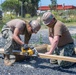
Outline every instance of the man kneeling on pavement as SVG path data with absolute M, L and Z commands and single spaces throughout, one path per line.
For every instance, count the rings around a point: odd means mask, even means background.
M 27 47 L 32 34 L 33 33 L 37 33 L 39 31 L 40 27 L 41 27 L 39 22 L 36 20 L 32 20 L 29 22 L 19 19 L 14 19 L 6 23 L 3 27 L 1 32 L 4 39 L 5 39 L 4 52 L 4 64 L 7 65 L 12 65 L 13 62 L 10 61 L 10 55 L 12 54 L 12 50 L 21 50 L 21 48 L 22 46 L 25 50 L 26 48 Z M 24 35 L 24 41 L 21 40 L 20 35 Z
M 53 54 L 63 56 L 67 56 L 71 57 L 75 54 L 74 49 L 74 42 L 69 31 L 65 25 L 65 24 L 55 18 L 55 16 L 50 12 L 45 12 L 42 17 L 43 22 L 49 29 L 49 40 L 51 44 L 51 49 L 47 52 L 44 54 Z M 74 63 L 66 61 L 60 60 L 50 60 L 51 63 L 57 63 L 62 67 L 67 67 L 73 65 Z

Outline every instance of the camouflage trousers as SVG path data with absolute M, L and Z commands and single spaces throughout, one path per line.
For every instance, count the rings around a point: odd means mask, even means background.
M 10 54 L 8 55 L 12 54 L 12 50 L 20 50 L 21 48 L 21 46 L 12 39 L 13 32 L 12 32 L 11 28 L 10 28 L 6 25 L 4 25 L 1 32 L 2 33 L 2 37 L 3 37 L 5 41 L 4 48 L 4 54 Z
M 53 54 L 63 56 L 73 57 L 74 53 L 75 53 L 74 50 L 74 44 L 72 43 L 70 44 L 68 44 L 62 47 L 58 47 L 55 49 Z M 68 67 L 74 64 L 75 63 L 71 62 L 60 60 L 56 60 L 59 66 L 64 67 Z

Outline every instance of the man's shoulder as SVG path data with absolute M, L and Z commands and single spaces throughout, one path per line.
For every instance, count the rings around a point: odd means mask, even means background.
M 62 22 L 58 20 L 55 25 L 55 26 L 58 25 L 56 26 L 60 25 L 64 25 L 63 24 Z
M 55 25 L 54 27 L 57 27 L 55 28 L 60 27 L 65 27 L 65 24 L 62 22 L 58 20 Z

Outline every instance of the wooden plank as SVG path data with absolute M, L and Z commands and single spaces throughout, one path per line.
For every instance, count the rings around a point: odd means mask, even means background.
M 38 45 L 40 46 L 35 47 L 39 53 L 44 53 L 50 50 L 51 46 L 52 45 L 44 44 L 42 45 Z M 0 48 L 0 53 L 4 53 L 4 49 L 2 48 Z M 75 49 L 75 55 L 76 53 L 76 47 Z
M 47 45 L 47 51 L 49 51 L 51 47 L 51 45 Z M 76 47 L 75 49 L 75 55 L 76 53 Z
M 72 57 L 63 56 L 53 55 L 48 55 L 40 53 L 38 54 L 40 58 L 51 59 L 61 60 L 73 62 L 76 62 L 76 58 Z
M 38 45 L 35 47 L 39 53 L 43 53 L 47 52 L 47 44 L 41 44 L 43 45 Z M 2 48 L 0 48 L 0 53 L 4 53 L 4 49 Z M 16 49 L 16 51 L 17 51 L 17 50 Z
M 25 57 L 20 51 L 16 52 L 14 51 L 13 55 L 15 55 L 15 60 L 16 62 L 20 61 L 24 61 L 26 58 Z M 4 49 L 2 48 L 0 48 L 0 53 L 3 54 L 4 53 Z
M 14 50 L 13 54 L 19 55 L 23 55 L 22 52 L 18 51 L 16 51 Z M 4 49 L 2 48 L 0 48 L 0 54 L 4 54 Z
M 39 46 L 35 47 L 36 49 L 39 53 L 43 53 L 47 52 L 47 44 L 43 44 L 41 45 L 37 45 Z
M 74 57 L 61 56 L 55 55 L 48 55 L 40 53 L 38 53 L 39 57 L 39 58 L 52 59 L 61 60 L 73 62 L 76 62 L 76 58 Z M 25 55 L 21 52 L 13 52 L 14 55 Z M 4 49 L 2 48 L 0 48 L 0 53 L 4 53 Z M 51 47 L 51 46 L 52 45 L 48 46 Z

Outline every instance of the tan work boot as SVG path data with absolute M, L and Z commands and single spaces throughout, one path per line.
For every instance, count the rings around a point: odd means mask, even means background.
M 12 61 L 10 59 L 10 55 L 6 55 L 5 53 L 4 58 L 4 63 L 6 66 L 10 66 L 13 65 L 13 64 L 15 61 L 16 60 Z

